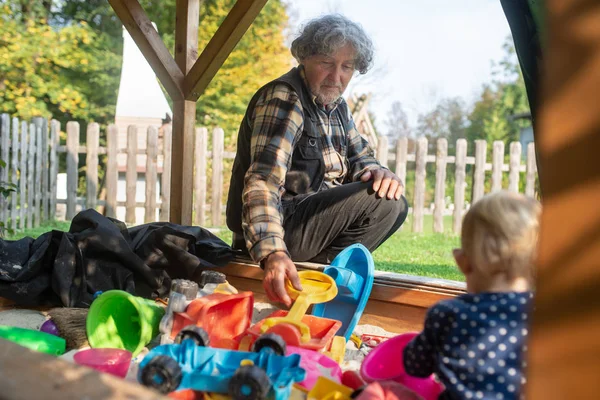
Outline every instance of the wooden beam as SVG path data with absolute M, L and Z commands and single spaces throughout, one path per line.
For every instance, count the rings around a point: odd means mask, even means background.
M 159 35 L 137 0 L 109 0 L 110 4 L 119 18 L 162 83 L 173 101 L 183 100 L 183 87 L 184 75 L 182 71 L 178 66 L 161 39 Z
M 539 249 L 535 307 L 533 315 L 529 348 L 527 393 L 525 397 L 529 399 L 596 399 L 600 390 L 600 380 L 596 377 L 600 367 L 600 213 L 600 165 L 597 154 L 600 144 L 600 103 L 597 98 L 600 85 L 600 2 L 593 0 L 549 0 L 545 2 L 547 8 L 548 46 L 543 63 L 542 102 L 538 122 L 539 131 L 536 140 L 541 170 L 540 181 L 543 197 L 543 209 Z
M 11 342 L 0 339 L 0 386 L 2 390 L 1 398 L 7 400 L 24 400 L 31 399 L 64 400 L 86 399 L 90 400 L 127 399 L 138 399 L 142 400 L 159 399 L 169 399 L 141 385 L 106 374 L 102 374 L 92 369 L 69 362 L 53 356 L 33 351 Z
M 176 7 L 175 57 L 176 63 L 184 74 L 187 74 L 198 57 L 198 35 L 199 17 L 201 0 L 176 0 Z
M 181 100 L 174 103 L 171 169 L 170 208 L 170 221 L 177 224 L 188 225 L 192 224 L 193 169 L 194 131 L 196 104 L 194 101 Z
M 185 78 L 184 85 L 184 93 L 186 100 L 196 101 L 204 91 L 236 45 L 265 5 L 268 0 L 238 0 L 218 29 L 194 65 Z
M 194 157 L 194 141 L 196 110 L 196 101 L 178 100 L 173 103 L 174 110 L 172 142 L 171 175 L 170 202 L 170 222 L 187 225 L 192 225 L 192 213 Z M 198 32 L 200 0 L 176 0 L 175 59 L 180 70 L 187 74 L 196 59 L 198 50 Z

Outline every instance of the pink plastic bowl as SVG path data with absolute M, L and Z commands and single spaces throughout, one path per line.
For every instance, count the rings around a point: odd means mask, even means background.
M 109 348 L 92 348 L 77 352 L 73 357 L 75 362 L 78 364 L 90 367 L 102 372 L 108 373 L 122 378 L 126 376 L 129 369 L 132 356 L 131 352 L 126 350 Z
M 405 347 L 417 334 L 412 332 L 393 337 L 376 346 L 365 358 L 361 366 L 361 375 L 366 382 L 370 383 L 375 381 L 392 380 L 404 385 L 419 394 L 426 400 L 436 400 L 443 390 L 443 386 L 434 380 L 433 375 L 427 378 L 419 378 L 410 376 L 405 372 L 403 364 L 403 351 Z
M 337 383 L 341 383 L 342 371 L 338 363 L 329 357 L 321 353 L 315 351 L 287 345 L 287 355 L 298 354 L 301 356 L 300 367 L 306 370 L 306 379 L 298 384 L 309 390 L 313 388 L 319 376 L 324 376 L 331 379 Z

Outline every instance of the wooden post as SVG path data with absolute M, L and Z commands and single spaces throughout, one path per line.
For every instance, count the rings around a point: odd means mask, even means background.
M 58 166 L 57 149 L 59 142 L 60 122 L 52 119 L 50 129 L 50 157 L 49 162 L 50 166 L 49 187 L 50 194 L 49 209 L 49 218 L 54 219 L 56 214 L 57 186 Z
M 379 136 L 378 141 L 377 152 L 377 156 L 379 163 L 383 166 L 387 168 L 388 166 L 388 141 L 387 136 Z
M 416 161 L 415 184 L 413 206 L 413 231 L 418 233 L 423 231 L 423 225 L 424 207 L 426 184 L 426 161 L 428 146 L 428 142 L 426 137 L 422 137 L 417 140 L 416 155 Z
M 19 140 L 19 122 L 16 117 L 12 119 L 12 145 L 11 168 L 11 182 L 16 185 L 20 184 L 19 183 L 17 172 L 19 168 L 19 151 L 20 147 Z M 11 229 L 18 230 L 17 223 L 19 215 L 19 211 L 17 208 L 18 192 L 12 192 L 11 195 Z
M 447 153 L 448 145 L 447 139 L 441 138 L 437 140 L 436 157 L 436 179 L 434 201 L 434 215 L 433 230 L 437 233 L 444 233 L 444 225 L 443 221 L 445 206 L 445 190 Z
M 472 196 L 471 203 L 473 204 L 479 200 L 484 194 L 485 171 L 487 144 L 486 140 L 475 140 L 475 161 L 473 179 L 473 183 Z
M 535 186 L 537 167 L 536 161 L 536 157 L 535 144 L 532 142 L 527 145 L 526 184 L 525 193 L 527 196 L 534 197 L 535 195 Z
M 30 122 L 29 127 L 29 142 L 27 160 L 28 165 L 27 166 L 28 171 L 27 180 L 27 221 L 26 225 L 27 229 L 31 229 L 33 227 L 34 207 L 34 202 L 35 190 L 34 186 L 35 166 L 36 137 L 36 128 L 34 124 Z
M 27 201 L 27 192 L 28 168 L 27 158 L 29 149 L 28 144 L 28 127 L 27 122 L 23 121 L 21 123 L 21 131 L 20 166 L 19 193 L 19 201 L 20 205 L 19 214 L 19 229 L 24 230 L 26 227 L 27 207 L 26 209 Z
M 497 191 L 502 189 L 502 169 L 504 162 L 504 143 L 501 141 L 494 141 L 493 145 L 492 164 L 492 185 L 491 190 L 492 192 Z
M 10 161 L 9 157 L 10 151 L 10 118 L 8 114 L 1 114 L 0 141 L 0 158 L 6 163 L 6 167 L 0 167 L 0 182 L 8 182 L 10 165 Z M 7 226 L 9 211 L 8 206 L 9 200 L 0 194 L 0 222 L 4 222 Z
M 89 208 L 96 209 L 98 193 L 98 158 L 99 136 L 99 125 L 96 123 L 89 123 L 87 129 L 87 140 L 86 144 L 87 148 L 86 161 L 86 207 Z
M 51 219 L 49 208 L 50 195 L 49 186 L 50 173 L 49 166 L 49 137 L 48 120 L 44 117 L 42 124 L 42 139 L 41 143 L 42 149 L 41 167 L 42 175 L 41 187 L 42 197 L 42 204 L 41 208 L 42 216 L 42 221 L 46 221 Z
M 195 195 L 195 224 L 199 226 L 203 226 L 205 222 L 206 193 L 207 183 L 206 169 L 207 153 L 208 131 L 206 127 L 196 128 L 195 147 L 195 177 L 194 181 Z
M 118 142 L 118 129 L 115 124 L 108 125 L 107 134 L 107 161 L 105 181 L 106 183 L 106 203 L 105 212 L 107 217 L 116 218 L 117 200 L 118 171 L 117 166 Z
M 192 192 L 190 189 L 189 182 L 193 182 L 193 170 L 194 128 L 196 108 L 196 103 L 191 101 L 182 101 L 174 102 L 173 135 L 172 138 L 172 154 L 171 173 L 170 218 L 171 222 L 186 225 L 191 225 L 192 201 Z M 188 181 L 188 185 L 183 183 Z
M 519 192 L 520 169 L 521 155 L 521 146 L 520 142 L 512 142 L 510 145 L 510 150 L 509 173 L 509 185 L 508 190 L 515 193 Z
M 126 178 L 126 207 L 125 222 L 129 224 L 135 224 L 136 220 L 136 197 L 137 175 L 137 125 L 129 125 L 127 132 L 127 155 Z
M 146 189 L 145 210 L 144 219 L 145 223 L 148 223 L 156 221 L 156 193 L 157 171 L 158 138 L 158 129 L 154 126 L 150 126 L 147 131 L 146 160 L 146 170 L 145 174 L 146 182 Z
M 397 140 L 396 147 L 396 158 L 395 173 L 400 179 L 406 188 L 406 174 L 408 141 L 408 137 L 401 137 Z
M 192 225 L 193 190 L 189 185 L 193 181 L 194 153 L 193 155 L 196 111 L 196 100 L 174 100 L 173 105 L 174 109 L 172 147 L 172 160 L 176 160 L 171 165 L 171 177 L 170 220 L 175 223 L 186 225 Z M 200 0 L 176 0 L 176 7 L 175 60 L 184 75 L 188 73 L 198 57 L 198 32 Z
M 600 111 L 597 91 L 600 86 L 600 2 L 587 0 L 552 0 L 542 3 L 545 9 L 543 59 L 540 97 L 543 101 L 537 114 L 536 139 L 543 206 L 536 267 L 535 303 L 528 338 L 527 381 L 525 398 L 532 400 L 597 399 L 600 388 L 598 373 L 600 369 L 600 303 L 599 299 L 600 277 L 599 268 L 600 250 L 600 164 L 597 151 L 600 147 Z
M 215 227 L 221 226 L 221 206 L 223 190 L 223 162 L 224 140 L 224 131 L 220 128 L 215 128 L 213 131 L 212 166 L 212 182 L 211 201 L 212 205 L 211 209 L 212 215 L 212 225 Z
M 462 223 L 463 212 L 465 200 L 466 161 L 467 147 L 467 139 L 458 139 L 456 145 L 455 168 L 454 208 L 453 219 L 453 230 L 455 234 L 460 234 Z
M 80 127 L 78 122 L 72 121 L 67 122 L 67 198 L 66 217 L 69 221 L 75 216 L 76 212 L 78 180 L 78 167 L 79 157 L 78 150 L 80 139 Z
M 163 168 L 161 178 L 161 196 L 160 221 L 169 221 L 170 208 L 171 178 L 171 164 L 172 154 L 171 150 L 172 138 L 172 126 L 165 126 L 163 133 Z
M 41 184 L 44 171 L 42 169 L 42 121 L 38 118 L 36 118 L 34 124 L 36 128 L 36 146 L 35 167 L 34 190 L 34 227 L 39 227 L 41 222 L 41 207 L 42 201 Z

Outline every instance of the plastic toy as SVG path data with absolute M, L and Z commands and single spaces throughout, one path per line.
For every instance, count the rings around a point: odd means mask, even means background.
M 138 375 L 138 381 L 165 394 L 175 390 L 191 389 L 204 392 L 227 393 L 234 399 L 254 400 L 262 399 L 271 394 L 275 400 L 283 400 L 288 399 L 292 385 L 305 379 L 306 373 L 300 366 L 300 355 L 285 356 L 285 344 L 281 338 L 274 335 L 265 335 L 256 340 L 253 348 L 254 352 L 244 352 L 198 346 L 193 338 L 184 338 L 180 344 L 162 345 L 151 350 L 141 363 Z
M 183 313 L 174 313 L 172 329 L 170 333 L 170 338 L 174 338 L 185 328 L 187 333 L 203 337 L 204 346 L 209 344 L 213 347 L 232 349 L 238 349 L 240 339 L 250 326 L 253 310 L 253 292 L 243 292 L 236 294 L 225 294 L 215 293 L 198 298 L 190 303 Z M 199 329 L 192 329 L 191 326 L 202 328 L 203 332 Z
M 301 355 L 300 366 L 306 370 L 306 379 L 297 384 L 309 390 L 312 389 L 317 381 L 318 377 L 323 376 L 339 383 L 341 381 L 342 373 L 340 366 L 337 362 L 325 355 L 314 351 L 288 345 L 286 355 L 297 354 Z
M 418 333 L 406 333 L 389 339 L 376 346 L 365 358 L 362 363 L 360 372 L 363 379 L 369 383 L 376 381 L 392 380 L 405 386 L 414 391 L 426 400 L 436 400 L 443 390 L 443 386 L 435 380 L 432 376 L 425 378 L 419 378 L 408 375 L 404 369 L 402 358 L 404 348 Z
M 345 249 L 336 256 L 329 267 L 325 268 L 323 272 L 333 278 L 338 289 L 338 295 L 331 301 L 317 304 L 313 307 L 312 315 L 327 318 L 334 318 L 342 322 L 342 326 L 338 334 L 349 340 L 351 335 L 360 319 L 369 298 L 373 284 L 374 276 L 374 262 L 371 254 L 367 248 L 361 244 L 353 244 Z
M 48 333 L 53 335 L 56 336 L 60 336 L 60 334 L 58 328 L 54 322 L 50 319 L 49 319 L 42 323 L 39 329 L 42 332 Z
M 72 357 L 77 364 L 88 366 L 102 372 L 108 373 L 123 378 L 126 376 L 130 366 L 132 355 L 132 353 L 126 350 L 121 349 L 101 348 L 103 349 L 93 348 L 79 351 Z
M 165 312 L 164 308 L 153 301 L 132 295 L 124 291 L 118 290 L 111 290 L 103 293 L 94 300 L 91 304 L 86 322 L 86 330 L 90 346 L 94 348 L 116 348 L 130 350 L 135 357 L 159 332 L 159 323 Z
M 359 371 L 349 370 L 345 370 L 342 375 L 341 382 L 342 384 L 355 390 L 361 388 L 368 384 L 361 378 Z
M 361 336 L 361 340 L 362 344 L 371 348 L 375 347 L 381 343 L 389 339 L 390 339 L 390 337 L 375 335 L 364 334 L 362 335 Z
M 325 351 L 329 350 L 334 336 L 341 326 L 341 321 L 306 315 L 306 311 L 311 304 L 329 301 L 337 295 L 337 289 L 332 278 L 318 271 L 299 271 L 299 277 L 304 291 L 300 292 L 293 288 L 290 282 L 286 280 L 286 289 L 291 298 L 295 301 L 289 312 L 284 310 L 278 310 L 265 319 L 257 323 L 248 329 L 247 334 L 255 338 L 264 333 L 271 332 L 279 335 L 290 345 L 318 351 Z
M 353 399 L 354 390 L 339 383 L 324 377 L 319 377 L 314 386 L 307 394 L 307 400 L 349 400 Z
M 0 338 L 8 340 L 33 350 L 53 355 L 61 355 L 65 352 L 66 346 L 66 341 L 62 338 L 45 332 L 17 327 L 9 326 L 0 326 Z

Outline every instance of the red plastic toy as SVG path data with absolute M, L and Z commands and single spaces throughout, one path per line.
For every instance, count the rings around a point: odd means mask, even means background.
M 240 340 L 250 325 L 253 311 L 253 293 L 248 291 L 235 294 L 224 294 L 216 293 L 195 299 L 187 307 L 184 313 L 174 313 L 173 327 L 170 336 L 174 339 L 181 330 L 193 325 L 203 329 L 208 335 L 208 339 L 211 347 L 237 350 Z

